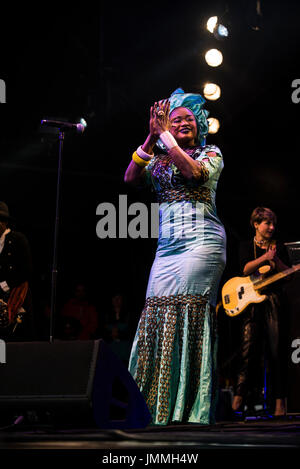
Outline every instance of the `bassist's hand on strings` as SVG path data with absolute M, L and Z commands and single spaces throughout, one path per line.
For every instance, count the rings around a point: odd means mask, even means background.
M 276 245 L 270 245 L 269 248 L 263 256 L 264 256 L 265 260 L 269 261 L 270 265 L 273 271 L 276 267 L 276 263 L 278 262 L 278 259 L 276 251 Z
M 277 255 L 276 250 L 276 246 L 270 246 L 269 250 L 264 254 L 265 258 L 265 259 L 269 261 L 272 268 L 274 271 L 274 269 L 280 272 L 288 269 L 289 268 Z

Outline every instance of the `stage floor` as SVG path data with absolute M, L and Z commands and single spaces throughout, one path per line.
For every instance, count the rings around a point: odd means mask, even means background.
M 225 455 L 246 456 L 245 463 L 249 457 L 268 455 L 275 459 L 284 453 L 289 454 L 294 461 L 295 453 L 300 454 L 300 415 L 293 414 L 282 420 L 265 419 L 259 418 L 250 421 L 220 422 L 215 425 L 190 425 L 150 426 L 144 429 L 117 430 L 103 430 L 95 428 L 55 428 L 39 426 L 34 427 L 24 426 L 2 429 L 0 436 L 0 446 L 1 454 L 18 463 L 30 460 L 30 465 L 50 462 L 54 464 L 65 459 L 68 464 L 73 463 L 87 464 L 87 468 L 102 464 L 106 465 L 123 464 L 127 467 L 138 467 L 151 466 L 157 464 L 174 464 L 178 467 L 199 463 L 203 457 L 222 462 Z

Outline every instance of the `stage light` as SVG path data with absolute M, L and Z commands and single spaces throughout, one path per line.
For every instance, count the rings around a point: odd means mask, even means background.
M 212 83 L 206 83 L 203 89 L 203 93 L 206 99 L 213 100 L 213 101 L 219 99 L 219 98 L 221 95 L 221 91 L 220 87 L 216 84 Z
M 222 62 L 223 60 L 223 56 L 221 52 L 217 49 L 211 49 L 207 51 L 205 55 L 205 59 L 208 65 L 215 67 L 219 66 Z
M 212 118 L 208 118 L 209 131 L 208 132 L 209 134 L 213 134 L 217 133 L 220 127 L 220 123 L 218 119 L 216 118 L 210 117 Z
M 214 17 L 210 17 L 207 22 L 207 28 L 209 32 L 213 33 L 218 21 L 218 17 L 216 16 L 212 16 Z
M 220 23 L 217 16 L 213 16 L 208 19 L 206 26 L 208 31 L 214 35 L 216 39 L 220 40 L 224 40 L 225 39 L 229 36 L 229 32 L 228 28 L 224 25 Z
M 215 28 L 214 33 L 215 37 L 218 39 L 224 39 L 228 37 L 229 33 L 227 27 L 221 24 L 220 24 Z
M 84 118 L 80 118 L 79 124 L 80 123 L 86 128 L 87 127 L 87 123 L 85 119 Z

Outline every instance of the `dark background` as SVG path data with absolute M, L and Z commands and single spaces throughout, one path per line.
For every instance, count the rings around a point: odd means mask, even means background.
M 179 86 L 187 92 L 202 92 L 202 85 L 209 80 L 219 83 L 222 90 L 221 100 L 205 103 L 211 115 L 219 118 L 222 125 L 218 134 L 208 137 L 208 143 L 216 143 L 223 152 L 225 165 L 219 184 L 217 198 L 218 213 L 226 228 L 228 239 L 228 261 L 223 280 L 237 274 L 237 245 L 240 239 L 250 236 L 249 215 L 257 205 L 269 206 L 278 216 L 278 237 L 285 241 L 298 241 L 299 136 L 298 127 L 300 106 L 292 102 L 292 81 L 300 77 L 299 40 L 300 7 L 296 1 L 260 1 L 262 15 L 257 14 L 255 1 L 212 1 L 120 3 L 87 1 L 76 5 L 72 2 L 44 2 L 1 6 L 1 47 L 0 78 L 6 81 L 7 104 L 0 106 L 1 129 L 0 140 L 0 199 L 6 202 L 17 221 L 16 228 L 25 233 L 31 243 L 34 265 L 33 289 L 36 315 L 40 316 L 44 304 L 50 296 L 56 199 L 58 156 L 58 136 L 40 130 L 40 119 L 49 117 L 77 122 L 83 116 L 89 125 L 83 135 L 67 134 L 64 143 L 59 233 L 58 276 L 58 307 L 68 296 L 74 281 L 83 280 L 89 285 L 91 294 L 101 310 L 106 309 L 114 290 L 123 292 L 134 317 L 138 317 L 142 308 L 149 272 L 155 251 L 156 239 L 99 239 L 96 234 L 96 207 L 103 202 L 112 202 L 118 208 L 119 194 L 128 194 L 128 204 L 138 201 L 148 204 L 155 201 L 154 195 L 148 190 L 137 191 L 123 183 L 123 175 L 133 152 L 147 136 L 149 108 L 155 100 L 167 97 Z M 219 15 L 230 30 L 230 38 L 220 43 L 205 28 L 206 20 L 213 14 Z M 204 52 L 212 46 L 222 50 L 225 62 L 216 69 L 209 67 L 204 60 Z M 231 333 L 231 326 L 226 323 L 222 331 Z

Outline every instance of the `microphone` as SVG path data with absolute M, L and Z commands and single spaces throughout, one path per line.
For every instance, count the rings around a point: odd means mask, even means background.
M 61 130 L 76 130 L 77 132 L 81 134 L 84 132 L 86 125 L 85 125 L 81 123 L 70 123 L 68 122 L 51 120 L 43 119 L 41 122 L 42 125 L 45 125 L 58 128 Z

